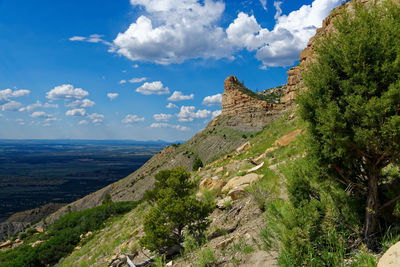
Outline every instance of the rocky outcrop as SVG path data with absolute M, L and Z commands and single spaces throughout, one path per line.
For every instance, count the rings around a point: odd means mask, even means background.
M 281 115 L 282 106 L 271 101 L 267 101 L 268 98 L 263 94 L 257 94 L 248 89 L 234 76 L 230 76 L 225 80 L 224 87 L 224 92 L 222 96 L 222 113 L 209 124 L 211 127 L 219 123 L 231 128 L 246 132 L 255 132 L 261 130 L 266 125 Z
M 390 247 L 383 255 L 380 259 L 377 265 L 377 267 L 391 267 L 400 266 L 400 242 L 397 242 L 397 243 Z

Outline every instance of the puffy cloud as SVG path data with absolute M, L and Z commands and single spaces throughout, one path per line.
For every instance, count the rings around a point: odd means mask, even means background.
M 96 103 L 88 99 L 78 100 L 80 99 L 78 99 L 66 105 L 68 107 L 75 108 L 79 107 L 82 108 L 93 107 L 95 104 Z
M 123 120 L 122 118 L 122 123 L 128 124 L 130 123 L 144 121 L 144 118 L 141 118 L 136 115 L 128 114 L 128 116 L 127 114 Z
M 9 89 L 0 90 L 0 105 L 3 104 L 4 104 L 10 101 L 10 98 L 16 98 L 26 96 L 30 94 L 30 92 L 31 91 L 22 89 L 20 90 L 12 90 L 8 88 Z
M 139 60 L 155 62 L 159 64 L 181 63 L 187 59 L 194 58 L 217 58 L 230 57 L 231 53 L 226 41 L 225 34 L 222 28 L 216 25 L 224 11 L 225 5 L 222 1 L 206 0 L 203 4 L 195 0 L 130 0 L 133 6 L 139 5 L 144 7 L 148 14 L 141 16 L 133 23 L 128 28 L 125 32 L 119 33 L 113 42 L 114 46 L 112 50 L 132 60 Z
M 128 81 L 131 83 L 139 83 L 144 81 L 148 79 L 146 77 L 142 77 L 140 78 L 133 78 Z
M 298 10 L 293 11 L 287 15 L 282 15 L 281 2 L 275 0 L 274 5 L 277 11 L 275 15 L 276 23 L 274 27 L 271 31 L 260 26 L 253 15 L 249 16 L 241 11 L 237 18 L 229 26 L 226 31 L 229 41 L 238 49 L 245 48 L 250 51 L 256 51 L 256 58 L 262 62 L 264 67 L 271 66 L 288 66 L 293 64 L 298 58 L 299 53 L 306 47 L 308 41 L 315 33 L 316 29 L 322 25 L 322 21 L 329 13 L 334 8 L 341 4 L 341 0 L 316 0 L 310 5 L 304 5 Z
M 45 113 L 47 112 L 41 111 L 37 111 L 33 112 L 30 116 L 33 118 L 47 118 L 52 117 L 52 115 Z
M 139 68 L 139 65 L 138 64 L 134 64 L 132 67 L 136 69 L 137 68 Z
M 120 79 L 119 84 L 124 84 L 128 82 L 125 80 L 121 80 Z
M 221 110 L 215 110 L 217 111 L 213 111 L 212 114 L 212 118 L 214 118 L 220 115 L 222 112 Z
M 175 101 L 190 100 L 194 98 L 194 94 L 186 95 L 185 95 L 180 91 L 174 91 L 172 95 L 166 100 L 171 101 Z
M 88 123 L 88 121 L 86 120 L 82 120 L 80 121 L 79 121 L 78 125 L 87 125 Z
M 199 110 L 195 111 L 195 107 L 193 106 L 182 106 L 178 115 L 179 121 L 184 122 L 188 122 L 192 121 L 196 118 L 204 118 L 208 117 L 211 113 L 211 111 L 205 109 L 203 110 Z
M 152 123 L 150 127 L 153 128 L 171 128 L 176 129 L 182 131 L 187 131 L 191 129 L 185 126 L 177 125 L 166 123 Z
M 212 0 L 203 1 L 195 0 L 131 0 L 131 4 L 143 6 L 147 14 L 139 17 L 125 32 L 119 33 L 113 42 L 113 47 L 110 51 L 116 52 L 132 60 L 141 60 L 154 62 L 160 64 L 180 63 L 188 59 L 199 58 L 231 58 L 234 53 L 243 49 L 254 52 L 257 59 L 261 61 L 264 69 L 268 66 L 288 66 L 295 63 L 301 50 L 305 48 L 310 37 L 314 35 L 317 27 L 321 26 L 323 20 L 331 10 L 341 4 L 341 0 L 314 0 L 311 5 L 305 5 L 287 15 L 282 15 L 281 1 L 274 1 L 276 25 L 272 29 L 262 28 L 253 15 L 249 16 L 241 11 L 238 16 L 225 30 L 217 25 L 226 7 L 223 2 Z M 262 7 L 266 10 L 267 0 L 260 0 Z
M 96 113 L 92 113 L 92 114 L 87 115 L 87 118 L 93 121 L 91 122 L 93 123 L 102 123 L 104 119 L 104 115 Z
M 216 105 L 220 105 L 222 101 L 222 94 L 215 94 L 217 95 L 207 96 L 204 98 L 202 103 L 205 105 L 210 106 Z
M 136 89 L 136 92 L 146 95 L 150 95 L 155 94 L 160 95 L 165 94 L 169 94 L 170 92 L 168 87 L 164 87 L 161 81 L 156 81 L 150 83 L 146 82 L 141 86 Z
M 65 84 L 55 87 L 50 91 L 46 93 L 46 98 L 54 100 L 63 99 L 65 100 L 80 99 L 87 97 L 89 93 L 81 88 L 74 88 L 74 86 L 70 84 Z
M 169 120 L 172 116 L 171 114 L 167 114 L 162 113 L 158 114 L 154 114 L 153 116 L 156 121 L 163 121 L 165 122 Z
M 166 106 L 166 108 L 170 109 L 177 108 L 178 108 L 178 106 L 172 103 L 168 103 Z
M 85 41 L 86 39 L 86 37 L 78 36 L 72 36 L 74 37 L 70 37 L 69 40 L 72 41 Z
M 20 108 L 19 111 L 26 111 L 30 112 L 35 109 L 38 108 L 58 108 L 58 104 L 53 104 L 47 103 L 43 104 L 39 101 L 36 101 L 36 103 L 30 104 L 25 107 Z
M 111 100 L 113 100 L 119 96 L 119 94 L 117 93 L 107 93 L 107 97 Z
M 8 102 L 2 105 L 1 108 L 2 111 L 18 111 L 22 104 L 19 102 L 11 100 L 11 101 Z
M 74 109 L 66 111 L 66 116 L 85 116 L 86 114 L 86 110 L 82 108 L 78 109 Z

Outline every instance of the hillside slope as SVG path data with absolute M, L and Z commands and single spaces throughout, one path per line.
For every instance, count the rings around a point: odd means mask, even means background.
M 256 94 L 243 86 L 236 77 L 230 76 L 226 79 L 222 103 L 222 114 L 211 121 L 204 130 L 197 134 L 185 143 L 181 145 L 169 146 L 154 156 L 139 169 L 127 177 L 66 206 L 49 216 L 38 224 L 42 226 L 53 222 L 68 211 L 77 211 L 93 207 L 100 204 L 106 195 L 110 195 L 113 201 L 117 201 L 140 200 L 146 190 L 150 189 L 154 182 L 154 175 L 161 170 L 174 168 L 180 166 L 184 167 L 190 171 L 196 158 L 199 157 L 204 163 L 208 163 L 225 154 L 235 149 L 239 146 L 247 141 L 247 137 L 259 131 L 267 124 L 281 116 L 286 108 L 279 104 L 275 104 L 276 100 L 264 96 Z

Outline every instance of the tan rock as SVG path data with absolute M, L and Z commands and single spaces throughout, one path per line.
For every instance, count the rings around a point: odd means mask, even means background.
M 380 259 L 377 265 L 377 267 L 396 267 L 400 266 L 400 242 L 397 242 L 397 243 L 390 247 L 384 254 Z
M 275 146 L 282 147 L 286 146 L 296 139 L 297 136 L 305 131 L 304 129 L 299 129 L 292 132 L 281 137 L 277 140 L 274 142 Z
M 273 152 L 278 148 L 276 147 L 271 147 L 267 149 L 266 149 L 264 153 L 268 154 L 269 153 Z
M 201 181 L 199 188 L 201 190 L 214 190 L 218 192 L 220 192 L 227 182 L 224 180 L 222 180 L 217 177 L 212 177 L 214 178 L 207 178 Z
M 249 194 L 243 189 L 247 186 L 245 185 L 241 185 L 243 186 L 236 187 L 232 189 L 228 192 L 228 197 L 229 195 L 232 199 L 233 200 L 237 200 L 245 197 Z
M 12 245 L 13 243 L 9 240 L 6 241 L 0 244 L 0 248 L 7 248 L 12 247 Z
M 85 236 L 85 237 L 89 237 L 93 235 L 94 234 L 90 231 L 86 233 Z
M 262 163 L 246 171 L 248 173 L 254 172 L 260 169 L 264 166 L 264 162 L 262 162 Z
M 39 233 L 45 232 L 43 231 L 45 230 L 41 227 L 36 227 L 36 231 Z
M 255 158 L 254 157 L 254 162 L 258 162 L 266 158 L 266 153 L 265 152 L 261 154 Z
M 30 243 L 31 247 L 35 247 L 45 242 L 42 240 L 37 240 L 39 241 L 35 241 L 35 242 L 31 244 Z
M 75 250 L 80 250 L 81 248 L 82 247 L 78 246 L 73 249 Z
M 250 148 L 251 146 L 250 142 L 249 141 L 245 143 L 236 149 L 237 153 L 240 153 L 238 154 L 242 153 Z
M 228 181 L 228 183 L 222 188 L 222 192 L 224 193 L 229 192 L 230 189 L 241 186 L 246 184 L 249 185 L 257 181 L 263 177 L 263 175 L 261 175 L 253 173 L 250 173 L 243 176 L 239 176 L 235 177 Z

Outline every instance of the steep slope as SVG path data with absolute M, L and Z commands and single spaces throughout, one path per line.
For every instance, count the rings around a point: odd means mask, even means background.
M 62 208 L 45 219 L 38 225 L 44 225 L 52 222 L 68 211 L 75 211 L 90 208 L 100 204 L 106 195 L 110 195 L 113 201 L 137 200 L 141 199 L 145 191 L 151 188 L 154 182 L 154 175 L 161 170 L 174 168 L 180 166 L 184 167 L 190 171 L 196 158 L 199 157 L 205 164 L 235 149 L 239 146 L 247 141 L 247 137 L 259 131 L 270 122 L 282 116 L 284 109 L 281 104 L 269 103 L 269 98 L 255 93 L 246 88 L 234 76 L 230 76 L 225 80 L 224 92 L 222 100 L 222 114 L 211 121 L 204 130 L 197 134 L 185 143 L 181 145 L 169 146 L 154 156 L 139 169 L 127 177 L 102 189 L 72 203 Z

